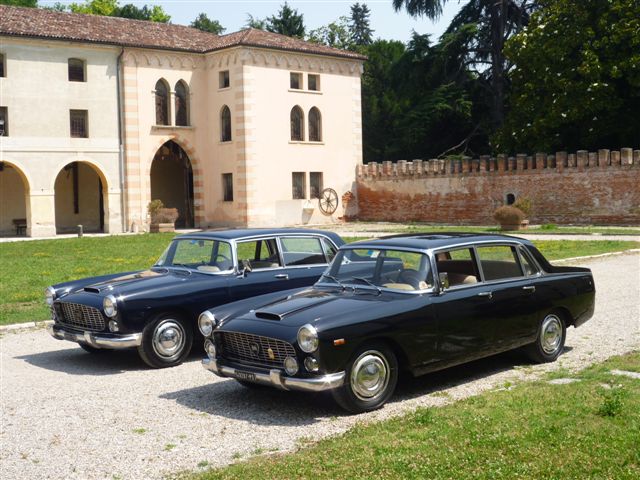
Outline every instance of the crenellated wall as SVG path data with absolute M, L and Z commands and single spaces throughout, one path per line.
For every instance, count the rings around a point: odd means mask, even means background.
M 624 148 L 619 151 L 600 150 L 596 152 L 579 151 L 575 153 L 558 152 L 554 155 L 539 153 L 533 156 L 524 155 L 471 158 L 441 160 L 437 159 L 374 163 L 357 166 L 358 219 L 364 220 L 406 222 L 416 221 L 451 224 L 493 224 L 493 210 L 506 203 L 507 195 L 513 194 L 515 198 L 526 197 L 532 201 L 533 210 L 529 218 L 532 223 L 640 225 L 640 150 Z

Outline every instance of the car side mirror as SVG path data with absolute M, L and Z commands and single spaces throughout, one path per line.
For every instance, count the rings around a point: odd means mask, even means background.
M 248 273 L 252 271 L 252 268 L 249 260 L 245 259 L 244 259 L 240 262 L 242 263 L 242 267 L 239 273 L 243 276 L 246 277 Z
M 450 285 L 447 271 L 442 273 L 439 273 L 439 282 L 440 290 L 443 291 L 448 289 Z

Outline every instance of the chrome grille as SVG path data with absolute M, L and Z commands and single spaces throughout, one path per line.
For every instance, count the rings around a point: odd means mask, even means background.
M 222 349 L 222 356 L 228 359 L 265 367 L 283 367 L 284 361 L 287 356 L 296 356 L 295 350 L 290 343 L 277 339 L 250 334 L 235 332 L 217 332 L 216 334 Z
M 105 327 L 105 319 L 101 312 L 96 308 L 80 304 L 63 302 L 58 302 L 58 321 L 69 326 L 83 330 L 102 331 Z

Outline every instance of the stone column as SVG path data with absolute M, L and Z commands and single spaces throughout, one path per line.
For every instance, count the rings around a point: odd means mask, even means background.
M 600 149 L 598 152 L 598 166 L 602 168 L 603 168 L 609 165 L 609 150 L 607 149 Z
M 48 190 L 44 190 L 36 193 L 32 192 L 28 195 L 27 210 L 27 236 L 36 237 L 56 236 L 55 217 L 55 195 L 53 191 Z

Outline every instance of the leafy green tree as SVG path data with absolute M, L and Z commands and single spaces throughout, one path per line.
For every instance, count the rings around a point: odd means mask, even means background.
M 257 18 L 250 14 L 247 14 L 247 19 L 245 24 L 245 28 L 252 28 L 260 30 L 266 30 L 267 19 L 263 19 Z
M 15 6 L 24 7 L 29 7 L 33 8 L 38 7 L 38 0 L 0 0 L 0 4 Z
M 506 54 L 517 65 L 512 74 L 513 88 L 511 100 L 512 107 L 504 128 L 497 137 L 500 149 L 527 151 L 544 151 L 631 147 L 640 146 L 640 2 L 633 0 L 543 0 L 541 9 L 533 14 L 529 26 L 507 43 Z
M 351 6 L 350 26 L 352 39 L 354 44 L 360 46 L 370 45 L 373 40 L 373 31 L 370 27 L 370 19 L 369 21 L 370 12 L 369 7 L 365 4 L 356 3 Z
M 112 16 L 118 7 L 118 0 L 85 0 L 85 3 L 73 3 L 69 5 L 69 10 L 74 13 L 80 13 L 107 16 Z
M 191 27 L 196 28 L 200 30 L 212 33 L 219 35 L 223 33 L 225 29 L 217 20 L 213 20 L 209 19 L 206 13 L 200 13 L 196 18 L 190 25 Z
M 85 3 L 71 3 L 68 8 L 71 12 L 107 16 L 119 17 L 157 22 L 162 23 L 168 23 L 171 17 L 158 5 L 138 7 L 132 4 L 127 4 L 121 7 L 118 0 L 85 0 Z
M 454 42 L 462 49 L 465 56 L 466 68 L 473 70 L 484 83 L 487 91 L 487 98 L 490 102 L 491 123 L 493 128 L 500 127 L 504 121 L 506 98 L 508 91 L 508 78 L 506 74 L 511 67 L 504 55 L 503 49 L 505 41 L 518 32 L 527 24 L 530 12 L 536 8 L 537 1 L 527 0 L 468 0 L 454 19 L 445 34 L 458 37 Z M 394 9 L 399 10 L 405 8 L 409 14 L 415 17 L 424 16 L 433 19 L 439 18 L 447 0 L 393 0 Z
M 277 33 L 293 37 L 304 38 L 305 34 L 305 28 L 302 14 L 299 14 L 297 10 L 293 9 L 285 2 L 278 13 L 279 14 L 266 18 L 266 31 Z
M 342 16 L 338 20 L 327 25 L 310 31 L 307 37 L 307 40 L 312 42 L 326 45 L 332 47 L 342 49 L 351 49 L 353 46 L 352 37 L 349 24 L 349 18 Z

